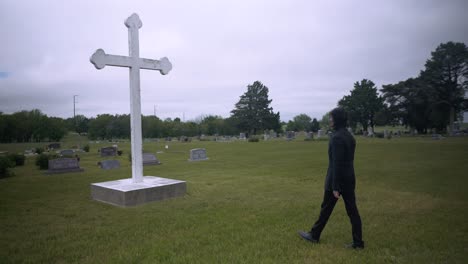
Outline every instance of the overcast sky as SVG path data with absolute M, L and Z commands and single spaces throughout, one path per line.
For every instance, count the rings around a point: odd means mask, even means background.
M 128 55 L 128 32 L 123 21 L 134 12 L 140 16 L 144 26 L 140 29 L 140 57 L 155 59 L 168 56 L 174 69 L 165 77 L 156 71 L 141 70 L 142 114 L 152 115 L 156 106 L 156 115 L 163 119 L 179 117 L 188 120 L 211 114 L 228 117 L 235 104 L 246 90 L 247 85 L 259 80 L 268 87 L 273 109 L 280 112 L 282 121 L 286 121 L 302 113 L 319 119 L 353 88 L 353 83 L 364 78 L 372 80 L 378 87 L 417 76 L 434 49 L 441 43 L 452 41 L 468 43 L 468 1 L 413 1 L 409 0 L 387 1 L 278 1 L 272 0 L 200 1 L 167 1 L 25 0 L 0 0 L 0 111 L 6 113 L 38 108 L 50 116 L 73 117 L 73 95 L 77 95 L 76 113 L 90 117 L 105 113 L 123 114 L 130 113 L 128 69 L 108 66 L 98 71 L 88 60 L 95 50 L 101 47 L 107 54 Z

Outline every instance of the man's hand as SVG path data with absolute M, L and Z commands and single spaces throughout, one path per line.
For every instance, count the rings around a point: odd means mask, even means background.
M 340 193 L 339 191 L 333 191 L 333 196 L 334 194 L 335 198 L 339 199 L 341 194 Z

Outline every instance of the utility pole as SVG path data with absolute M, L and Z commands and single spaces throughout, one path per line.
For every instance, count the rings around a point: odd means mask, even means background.
M 75 121 L 76 111 L 75 103 L 76 105 L 76 99 L 75 98 L 79 95 L 73 95 L 73 116 Z
M 73 95 L 73 119 L 75 130 L 75 131 L 77 130 L 76 127 L 77 127 L 76 120 L 76 106 L 75 108 L 76 102 L 76 97 L 79 95 Z

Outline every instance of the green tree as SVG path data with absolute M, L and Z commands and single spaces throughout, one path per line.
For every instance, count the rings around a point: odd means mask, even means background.
M 383 85 L 381 90 L 383 99 L 385 100 L 389 113 L 388 118 L 391 124 L 402 124 L 418 131 L 418 133 L 427 133 L 427 128 L 431 126 L 430 114 L 431 112 L 431 98 L 434 98 L 435 94 L 433 90 L 427 87 L 421 78 L 410 78 L 395 84 Z
M 296 130 L 294 131 L 309 131 L 311 130 L 312 122 L 312 118 L 305 114 L 299 114 L 293 118 L 293 122 L 295 123 Z
M 247 131 L 255 135 L 259 131 L 263 131 L 266 129 L 272 129 L 276 130 L 281 128 L 279 112 L 274 114 L 273 109 L 270 105 L 272 101 L 268 97 L 268 88 L 259 81 L 255 81 L 252 85 L 247 85 L 247 91 L 241 96 L 239 101 L 235 104 L 235 109 L 231 111 L 232 116 L 231 117 L 236 120 L 237 126 L 240 130 Z
M 311 123 L 311 131 L 314 132 L 318 132 L 316 131 L 320 130 L 320 125 L 317 119 L 315 118 L 314 117 Z
M 286 125 L 286 131 L 298 131 L 297 125 L 293 120 L 289 120 L 287 124 Z
M 63 119 L 55 117 L 49 117 L 47 121 L 48 126 L 47 135 L 48 139 L 51 141 L 59 141 L 67 134 L 67 130 L 65 122 Z
M 319 123 L 321 128 L 325 130 L 329 130 L 329 112 L 327 112 L 327 113 L 323 115 L 321 121 Z
M 460 112 L 464 110 L 465 102 L 464 96 L 468 88 L 468 50 L 466 45 L 462 43 L 447 42 L 439 45 L 431 54 L 431 58 L 426 61 L 425 68 L 420 75 L 429 88 L 435 92 L 436 97 L 432 97 L 432 109 L 438 109 L 433 113 L 438 113 L 439 118 L 433 116 L 434 119 L 443 119 L 443 116 L 448 116 L 448 120 L 450 132 L 453 132 L 453 125 L 456 117 Z
M 90 120 L 83 115 L 76 115 L 74 119 L 74 131 L 81 135 L 83 133 L 87 133 L 89 128 L 89 124 Z
M 203 118 L 200 124 L 201 133 L 207 135 L 222 134 L 223 126 L 223 121 L 222 117 L 213 115 L 210 115 Z
M 344 108 L 348 112 L 349 125 L 355 130 L 357 123 L 361 124 L 364 130 L 368 130 L 367 129 L 369 125 L 373 130 L 375 123 L 375 119 L 376 113 L 383 109 L 383 98 L 378 95 L 376 85 L 370 80 L 364 79 L 360 82 L 356 82 L 354 85 L 354 89 L 352 90 L 350 95 L 345 96 L 339 101 L 338 105 Z
M 162 122 L 158 117 L 154 116 L 142 116 L 142 133 L 144 138 L 159 138 L 163 136 L 163 126 Z
M 88 135 L 90 139 L 108 139 L 107 134 L 107 128 L 108 124 L 112 121 L 113 117 L 109 114 L 102 114 L 100 115 L 99 115 L 95 118 L 91 119 L 89 125 L 89 130 Z

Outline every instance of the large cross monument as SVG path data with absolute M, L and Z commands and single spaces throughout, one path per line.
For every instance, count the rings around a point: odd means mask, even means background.
M 125 20 L 125 24 L 128 29 L 129 43 L 129 56 L 110 55 L 99 49 L 91 56 L 90 60 L 97 69 L 103 69 L 106 65 L 110 66 L 125 67 L 129 68 L 130 82 L 130 102 L 131 124 L 131 142 L 132 164 L 132 178 L 108 182 L 95 183 L 91 185 L 91 192 L 93 199 L 121 206 L 131 206 L 153 201 L 184 195 L 186 191 L 186 185 L 184 181 L 174 180 L 151 176 L 143 176 L 142 143 L 141 114 L 140 83 L 140 69 L 157 70 L 164 75 L 168 74 L 172 67 L 172 65 L 166 57 L 156 60 L 139 58 L 139 34 L 138 30 L 142 27 L 142 22 L 137 14 L 133 14 Z

